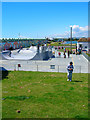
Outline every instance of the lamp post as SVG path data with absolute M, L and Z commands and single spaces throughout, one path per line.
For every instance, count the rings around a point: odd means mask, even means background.
M 71 42 L 71 46 L 70 49 L 71 55 L 72 53 L 72 26 L 70 26 L 71 34 L 70 38 Z

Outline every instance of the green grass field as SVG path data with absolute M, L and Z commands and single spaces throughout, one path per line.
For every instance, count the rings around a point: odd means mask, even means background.
M 74 73 L 73 74 L 73 78 L 72 82 L 67 82 L 67 74 L 65 73 L 59 73 L 39 72 L 32 72 L 16 71 L 9 71 L 8 75 L 6 77 L 4 72 L 2 83 L 2 108 L 2 117 L 5 118 L 88 118 L 88 74 Z M 20 110 L 20 113 L 17 112 L 17 110 Z
M 70 47 L 68 48 L 66 48 L 66 53 L 69 49 L 70 52 L 71 48 Z M 64 52 L 64 49 L 60 49 L 57 51 Z M 74 49 L 75 51 L 75 48 L 72 48 L 72 51 Z
M 71 46 L 71 44 L 62 44 L 62 42 L 51 42 L 51 44 L 50 44 L 51 46 Z M 76 44 L 72 44 L 73 46 L 76 46 Z M 48 45 L 49 45 L 49 44 Z
M 85 53 L 89 56 L 87 57 L 90 57 L 90 53 Z

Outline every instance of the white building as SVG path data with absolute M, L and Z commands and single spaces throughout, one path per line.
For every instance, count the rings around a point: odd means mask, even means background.
M 86 39 L 88 38 L 80 38 L 77 43 L 77 49 L 80 48 L 82 48 L 82 51 L 87 50 L 85 51 L 90 51 L 90 38 Z

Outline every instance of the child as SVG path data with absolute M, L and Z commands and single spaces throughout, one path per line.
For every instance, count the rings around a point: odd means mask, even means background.
M 68 77 L 67 81 L 70 81 L 68 80 L 72 81 L 72 74 L 74 67 L 73 66 L 73 62 L 70 62 L 70 66 L 69 64 L 67 68 L 68 72 Z

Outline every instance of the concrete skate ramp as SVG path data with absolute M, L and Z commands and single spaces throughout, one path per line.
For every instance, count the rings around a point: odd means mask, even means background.
M 11 52 L 11 56 L 9 55 L 10 51 L 6 51 L 2 52 L 2 59 L 13 60 L 47 60 L 52 56 L 51 53 L 52 52 L 44 51 L 46 52 L 41 52 L 42 48 L 41 50 L 41 46 L 39 52 L 37 52 L 37 47 L 35 46 L 31 46 L 31 47 L 27 49 L 25 48 L 20 50 L 12 51 Z
M 25 49 L 21 49 L 18 53 L 18 51 L 11 51 L 11 56 L 9 55 L 10 51 L 6 51 L 2 52 L 2 57 L 3 59 L 12 60 L 29 60 L 33 58 L 37 53 L 35 50 L 31 50 L 27 49 L 29 50 Z
M 6 51 L 2 53 L 0 52 L 0 60 L 6 60 L 6 58 L 4 57 L 4 55 L 7 56 L 9 55 L 9 51 Z M 5 54 L 3 55 L 3 54 Z
M 48 52 L 49 51 L 47 51 L 42 53 L 38 53 L 31 59 L 34 60 L 48 60 L 49 59 Z

